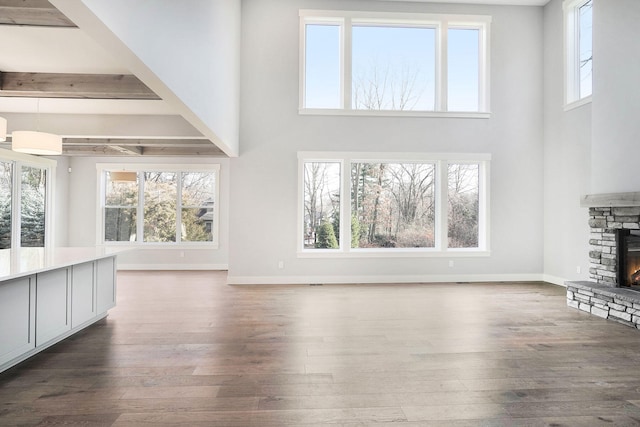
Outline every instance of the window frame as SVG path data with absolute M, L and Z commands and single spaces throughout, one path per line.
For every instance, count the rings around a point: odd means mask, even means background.
M 490 198 L 489 180 L 491 155 L 482 153 L 389 153 L 337 152 L 298 152 L 298 197 L 296 245 L 298 258 L 316 258 L 351 257 L 356 258 L 403 257 L 407 258 L 418 257 L 477 257 L 490 256 Z M 345 175 L 353 163 L 434 163 L 436 168 L 435 199 L 436 203 L 435 216 L 435 246 L 431 248 L 351 248 L 351 227 L 339 227 L 339 249 L 304 249 L 304 206 L 305 200 L 304 167 L 308 162 L 323 162 L 340 163 L 340 224 L 351 224 L 351 173 Z M 479 194 L 478 231 L 478 248 L 448 248 L 448 173 L 448 164 L 479 164 L 478 190 Z
M 96 164 L 98 193 L 96 212 L 97 221 L 96 234 L 96 241 L 98 246 L 109 246 L 163 249 L 181 247 L 192 249 L 219 249 L 220 213 L 220 164 L 177 165 L 173 164 Z M 215 173 L 215 186 L 213 190 L 215 195 L 215 200 L 213 208 L 212 241 L 202 242 L 182 241 L 179 231 L 182 212 L 182 185 L 176 185 L 176 242 L 144 242 L 144 180 L 138 176 L 138 199 L 136 207 L 138 214 L 136 220 L 136 230 L 141 232 L 136 232 L 136 241 L 105 241 L 106 177 L 106 172 L 124 172 L 122 171 L 139 173 L 152 172 L 162 172 L 175 173 L 179 175 L 177 183 L 181 183 L 181 173 L 186 172 Z
M 593 83 L 593 70 L 591 77 L 591 84 L 592 90 L 590 94 L 586 96 L 581 96 L 580 83 L 580 30 L 581 32 L 579 17 L 580 9 L 591 0 L 565 0 L 563 4 L 564 20 L 564 66 L 565 70 L 564 77 L 564 105 L 565 111 L 590 103 L 592 101 Z M 593 69 L 593 59 L 592 61 L 592 71 Z
M 300 10 L 299 49 L 299 114 L 304 115 L 388 116 L 417 117 L 486 118 L 490 118 L 490 32 L 491 16 L 483 15 L 457 15 L 439 14 L 339 11 L 322 10 Z M 355 109 L 352 106 L 352 29 L 354 23 L 386 26 L 414 28 L 435 28 L 435 107 L 434 111 L 422 110 L 377 110 Z M 306 108 L 306 26 L 308 25 L 338 25 L 340 37 L 340 108 Z M 447 71 L 448 39 L 449 28 L 479 29 L 478 64 L 478 111 L 447 111 L 448 75 Z

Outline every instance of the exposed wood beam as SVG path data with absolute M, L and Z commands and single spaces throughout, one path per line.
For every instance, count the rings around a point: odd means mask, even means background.
M 76 27 L 76 25 L 50 3 L 46 0 L 0 0 L 0 24 L 5 25 L 40 26 L 65 27 Z
M 110 74 L 82 74 L 48 73 L 2 72 L 0 76 L 0 96 L 13 97 L 69 98 L 100 99 L 131 99 L 156 100 L 161 99 L 136 77 L 132 75 Z
M 142 139 L 90 138 L 63 138 L 63 155 L 70 156 L 204 156 L 227 157 L 224 153 L 210 141 L 205 139 Z M 0 148 L 11 149 L 11 142 L 0 143 Z
M 64 145 L 68 147 L 92 145 L 117 145 L 121 147 L 135 146 L 150 147 L 171 147 L 178 146 L 184 148 L 195 148 L 208 147 L 213 145 L 208 139 L 200 138 L 176 139 L 141 139 L 97 138 L 64 138 Z

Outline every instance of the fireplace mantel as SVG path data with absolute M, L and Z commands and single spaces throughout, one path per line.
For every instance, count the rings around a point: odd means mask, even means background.
M 608 193 L 594 194 L 583 196 L 581 200 L 581 207 L 633 207 L 640 206 L 640 192 L 626 192 L 624 193 Z

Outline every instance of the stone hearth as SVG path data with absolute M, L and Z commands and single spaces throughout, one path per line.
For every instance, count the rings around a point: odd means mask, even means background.
M 567 288 L 567 306 L 575 308 L 590 313 L 596 316 L 615 321 L 636 328 L 640 328 L 640 292 L 623 288 L 618 288 L 587 281 L 570 281 L 565 283 Z

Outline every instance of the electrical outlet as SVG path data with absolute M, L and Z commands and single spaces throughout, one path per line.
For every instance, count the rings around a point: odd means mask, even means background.
M 454 267 L 454 262 L 453 260 L 449 260 L 448 265 L 450 268 L 453 267 Z
M 582 267 L 578 266 L 576 268 L 576 273 L 579 274 L 581 273 L 581 268 Z
M 278 264 L 278 269 L 283 269 L 284 267 L 284 261 L 279 261 Z

